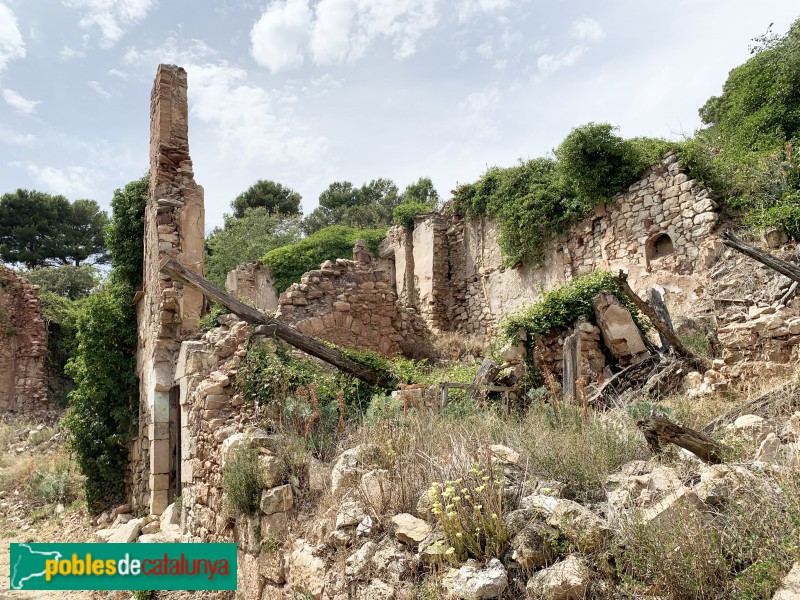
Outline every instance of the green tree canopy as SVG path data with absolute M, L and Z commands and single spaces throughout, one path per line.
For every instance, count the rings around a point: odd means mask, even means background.
M 112 213 L 111 222 L 107 229 L 106 241 L 110 254 L 113 267 L 112 275 L 122 280 L 134 289 L 142 282 L 143 260 L 144 213 L 148 195 L 148 176 L 128 183 L 124 188 L 116 190 L 111 201 Z
M 263 207 L 269 215 L 298 216 L 302 215 L 301 206 L 302 196 L 291 189 L 271 180 L 259 180 L 249 188 L 234 199 L 231 203 L 234 217 L 240 218 L 244 216 L 245 212 L 248 208 Z
M 712 96 L 699 111 L 703 122 L 716 128 L 724 144 L 742 150 L 770 150 L 800 136 L 800 19 L 797 19 L 785 35 L 768 34 L 756 39 L 757 45 L 751 49 L 753 57 L 730 72 L 720 96 Z
M 0 260 L 11 263 L 21 263 L 29 268 L 33 268 L 55 263 L 79 265 L 93 256 L 95 262 L 105 262 L 104 229 L 109 219 L 94 200 L 78 200 L 71 204 L 63 195 L 53 195 L 33 190 L 19 189 L 14 192 L 5 194 L 0 199 Z
M 320 195 L 319 206 L 307 216 L 303 223 L 303 229 L 308 235 L 330 226 L 335 225 L 357 228 L 378 228 L 391 224 L 393 209 L 403 201 L 393 180 L 380 178 L 371 181 L 357 188 L 349 181 L 334 182 Z
M 241 217 L 226 216 L 224 228 L 215 230 L 206 240 L 206 274 L 211 281 L 222 286 L 228 272 L 241 264 L 257 261 L 272 249 L 295 243 L 300 237 L 300 221 L 296 218 L 270 214 L 265 207 L 247 208 Z
M 22 275 L 31 282 L 40 286 L 42 294 L 51 293 L 73 300 L 87 296 L 97 284 L 100 278 L 97 269 L 89 265 L 85 265 L 77 267 L 73 265 L 62 265 L 54 267 L 44 267 L 25 271 Z
M 420 177 L 417 182 L 408 185 L 402 194 L 402 203 L 417 203 L 426 205 L 432 208 L 436 208 L 440 202 L 440 197 L 431 180 L 429 177 Z

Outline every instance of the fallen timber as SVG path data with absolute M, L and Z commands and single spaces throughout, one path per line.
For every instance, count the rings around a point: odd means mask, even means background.
M 174 280 L 198 290 L 208 298 L 218 303 L 246 322 L 255 325 L 264 326 L 276 337 L 312 356 L 320 359 L 370 385 L 380 385 L 390 383 L 392 378 L 388 372 L 382 371 L 352 360 L 339 350 L 324 344 L 318 340 L 303 334 L 295 328 L 240 301 L 222 290 L 204 278 L 190 271 L 172 258 L 161 264 L 160 271 Z

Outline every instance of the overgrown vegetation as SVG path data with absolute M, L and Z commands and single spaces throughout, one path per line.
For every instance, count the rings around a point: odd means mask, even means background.
M 557 159 L 537 158 L 508 168 L 492 167 L 476 182 L 457 186 L 450 207 L 457 214 L 467 218 L 486 217 L 497 221 L 500 229 L 498 241 L 508 266 L 526 263 L 540 264 L 543 258 L 543 247 L 551 237 L 572 227 L 596 205 L 636 180 L 647 167 L 655 163 L 673 145 L 663 140 L 644 138 L 625 140 L 614 134 L 615 128 L 607 123 L 590 123 L 573 130 L 555 152 Z
M 142 279 L 143 245 L 143 217 L 147 194 L 147 178 L 142 178 L 115 192 L 112 202 L 113 214 L 107 238 L 112 264 L 109 280 L 100 290 L 85 299 L 77 318 L 75 338 L 78 345 L 66 368 L 66 373 L 75 381 L 76 387 L 69 395 L 70 405 L 65 421 L 69 433 L 70 447 L 85 478 L 84 487 L 88 504 L 92 510 L 100 510 L 111 504 L 123 501 L 125 496 L 124 475 L 128 458 L 127 445 L 138 415 L 138 380 L 135 370 L 135 355 L 137 336 L 133 294 Z
M 492 558 L 502 558 L 508 546 L 510 536 L 503 518 L 504 514 L 503 499 L 505 481 L 502 472 L 497 472 L 491 465 L 485 470 L 475 465 L 464 476 L 451 481 L 433 482 L 428 491 L 428 496 L 431 502 L 431 512 L 442 530 L 447 546 L 441 548 L 441 554 L 458 566 L 468 559 L 488 560 Z
M 600 292 L 610 292 L 628 309 L 637 325 L 643 332 L 647 329 L 639 314 L 638 310 L 623 293 L 613 280 L 613 275 L 609 272 L 600 270 L 574 279 L 571 283 L 545 293 L 534 303 L 521 309 L 505 318 L 501 325 L 504 335 L 511 340 L 521 328 L 528 333 L 530 339 L 547 336 L 553 332 L 562 331 L 572 327 L 581 316 L 593 323 L 595 319 L 592 299 Z
M 322 229 L 295 243 L 272 250 L 263 257 L 261 263 L 269 267 L 277 290 L 281 293 L 293 283 L 299 282 L 301 277 L 305 272 L 319 268 L 324 261 L 350 257 L 356 240 L 361 239 L 365 241 L 371 252 L 377 253 L 377 246 L 385 236 L 385 229 L 374 229 L 360 230 L 344 226 L 336 225 Z
M 259 462 L 259 454 L 257 449 L 244 446 L 237 446 L 230 451 L 222 472 L 222 486 L 225 509 L 229 516 L 234 517 L 252 515 L 258 512 L 262 489 L 264 485 L 263 476 Z

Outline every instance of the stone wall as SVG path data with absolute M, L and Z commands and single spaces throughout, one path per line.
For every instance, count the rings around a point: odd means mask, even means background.
M 339 259 L 323 263 L 320 269 L 307 272 L 298 284 L 293 284 L 280 296 L 278 316 L 286 323 L 293 325 L 304 334 L 320 338 L 344 347 L 374 350 L 388 356 L 400 352 L 410 356 L 426 356 L 429 352 L 427 343 L 427 328 L 415 311 L 402 308 L 393 289 L 387 268 L 375 262 L 369 252 L 364 249 L 357 253 L 358 260 Z
M 159 65 L 151 96 L 151 123 L 149 196 L 144 219 L 144 270 L 143 291 L 137 305 L 138 334 L 137 369 L 140 380 L 140 435 L 131 449 L 132 462 L 129 482 L 134 506 L 144 506 L 153 514 L 160 514 L 178 492 L 176 473 L 178 459 L 177 436 L 177 389 L 175 381 L 175 367 L 181 342 L 193 332 L 204 305 L 203 294 L 171 280 L 159 272 L 160 262 L 171 257 L 196 274 L 204 275 L 204 218 L 203 189 L 194 182 L 188 142 L 187 76 L 184 69 L 171 65 Z
M 395 283 L 398 295 L 419 312 L 432 329 L 459 331 L 485 336 L 494 334 L 502 317 L 522 305 L 535 300 L 541 292 L 569 282 L 573 277 L 601 269 L 628 271 L 631 286 L 639 292 L 656 285 L 664 290 L 665 301 L 674 314 L 686 313 L 693 302 L 703 295 L 707 268 L 718 256 L 723 246 L 713 233 L 719 219 L 717 206 L 708 190 L 689 178 L 673 154 L 649 170 L 624 193 L 616 195 L 610 203 L 602 203 L 569 233 L 550 241 L 545 248 L 543 264 L 505 267 L 498 241 L 498 225 L 486 218 L 465 222 L 437 213 L 418 218 L 412 235 L 398 233 L 399 226 L 392 229 L 381 247 L 381 259 L 407 266 L 409 254 L 414 257 L 413 278 L 396 268 Z
M 256 262 L 241 265 L 227 274 L 225 286 L 227 292 L 241 300 L 251 304 L 259 310 L 267 312 L 275 312 L 278 307 L 278 295 L 269 268 Z
M 32 413 L 47 406 L 47 389 L 45 379 L 45 361 L 47 350 L 47 329 L 41 314 L 39 288 L 0 264 L 0 412 Z

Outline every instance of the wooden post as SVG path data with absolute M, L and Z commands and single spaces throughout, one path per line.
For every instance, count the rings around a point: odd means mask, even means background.
M 664 335 L 670 343 L 677 354 L 692 362 L 694 366 L 700 370 L 707 370 L 710 365 L 709 361 L 698 356 L 685 347 L 675 334 L 659 317 L 653 309 L 645 302 L 632 290 L 627 282 L 627 276 L 624 272 L 620 271 L 618 275 L 613 277 L 614 282 L 619 286 L 621 290 L 636 307 L 645 315 L 649 318 L 660 334 Z
M 758 249 L 744 242 L 729 232 L 725 232 L 722 236 L 724 244 L 744 254 L 782 274 L 794 281 L 800 282 L 800 268 L 777 257 L 764 251 Z
M 318 358 L 347 373 L 371 385 L 386 384 L 392 380 L 391 375 L 352 360 L 337 349 L 324 344 L 314 338 L 304 335 L 300 331 L 237 300 L 202 277 L 186 269 L 172 258 L 162 263 L 160 270 L 173 279 L 200 291 L 208 298 L 217 302 L 248 323 L 269 326 L 270 329 L 274 328 L 274 336 L 307 353 Z
M 576 381 L 580 374 L 580 331 L 576 329 L 571 335 L 566 338 L 563 346 L 562 371 L 562 398 L 566 401 L 577 397 L 576 385 Z
M 656 288 L 650 288 L 646 293 L 648 303 L 670 331 L 674 332 L 674 328 L 668 310 L 660 293 Z M 662 352 L 667 352 L 673 347 L 670 341 L 664 334 L 659 331 Z

